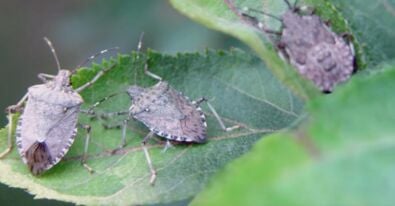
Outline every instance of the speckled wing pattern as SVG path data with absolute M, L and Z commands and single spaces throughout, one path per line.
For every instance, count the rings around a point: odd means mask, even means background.
M 200 143 L 206 141 L 206 123 L 205 117 L 201 109 L 190 101 L 178 91 L 169 86 L 167 82 L 162 82 L 150 88 L 147 88 L 139 97 L 135 99 L 134 104 L 135 107 L 132 112 L 134 118 L 142 122 L 152 131 L 156 134 L 171 140 L 186 142 L 196 142 Z
M 354 57 L 352 45 L 347 44 L 342 37 L 331 31 L 331 30 L 317 15 L 299 15 L 291 11 L 289 11 L 284 14 L 283 19 L 284 27 L 281 38 L 280 43 L 284 48 L 285 54 L 293 65 L 297 68 L 299 72 L 307 78 L 311 80 L 323 91 L 332 91 L 334 86 L 341 82 L 346 81 L 351 75 L 354 70 Z

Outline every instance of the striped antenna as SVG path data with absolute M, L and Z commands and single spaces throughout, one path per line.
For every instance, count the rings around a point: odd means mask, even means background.
M 61 69 L 60 63 L 57 56 L 55 49 L 51 41 L 46 37 L 43 38 L 47 44 L 50 48 L 51 49 L 51 53 L 52 53 L 55 59 L 57 66 L 59 72 Z
M 136 59 L 137 60 L 139 59 L 141 50 L 142 48 L 143 40 L 144 36 L 144 32 L 141 32 L 139 39 L 139 41 L 137 47 L 137 54 L 138 52 Z M 134 77 L 134 84 L 137 84 L 137 67 L 135 68 Z
M 144 39 L 144 33 L 143 31 L 140 35 L 137 49 L 137 52 L 140 52 L 142 47 L 143 37 Z
M 272 14 L 266 12 L 251 8 L 245 7 L 242 9 L 247 12 L 250 11 L 262 14 L 273 18 L 281 22 L 282 22 L 282 19 Z
M 98 57 L 108 52 L 113 51 L 117 51 L 121 48 L 117 47 L 113 47 L 113 48 L 106 49 L 99 52 L 91 56 L 81 63 L 74 69 L 73 73 L 79 68 L 80 68 L 93 60 Z

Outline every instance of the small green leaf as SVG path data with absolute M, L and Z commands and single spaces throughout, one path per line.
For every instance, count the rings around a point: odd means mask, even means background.
M 395 200 L 394 196 L 395 190 L 395 129 L 394 125 L 395 119 L 395 63 L 391 69 L 387 68 L 378 73 L 369 76 L 365 75 L 354 78 L 350 83 L 332 95 L 322 97 L 309 103 L 309 109 L 311 114 L 310 121 L 296 131 L 271 135 L 259 141 L 249 153 L 227 166 L 225 171 L 215 176 L 209 188 L 196 197 L 192 205 L 330 205 L 391 205 Z
M 153 164 L 159 173 L 154 187 L 149 185 L 149 170 L 141 146 L 141 140 L 149 131 L 142 124 L 132 121 L 127 134 L 127 147 L 111 155 L 111 151 L 120 144 L 121 131 L 117 129 L 106 130 L 101 126 L 102 121 L 92 120 L 82 114 L 79 122 L 92 125 L 92 136 L 87 163 L 97 172 L 90 174 L 80 165 L 79 159 L 83 153 L 84 131 L 80 130 L 75 142 L 64 160 L 40 177 L 35 177 L 30 174 L 27 167 L 21 161 L 16 149 L 6 158 L 0 161 L 0 181 L 12 187 L 24 188 L 39 198 L 55 199 L 82 204 L 102 205 L 106 204 L 119 205 L 169 203 L 191 198 L 204 187 L 210 177 L 227 163 L 249 150 L 255 141 L 265 135 L 285 128 L 292 124 L 303 112 L 303 102 L 278 82 L 266 67 L 261 60 L 239 50 L 230 51 L 209 51 L 205 54 L 191 53 L 174 56 L 164 55 L 151 51 L 147 54 L 140 54 L 138 59 L 135 53 L 120 56 L 115 60 L 94 66 L 93 69 L 81 69 L 73 78 L 73 85 L 77 87 L 88 81 L 103 67 L 116 66 L 91 87 L 81 93 L 86 102 L 82 107 L 87 108 L 100 99 L 114 93 L 125 91 L 128 86 L 134 83 L 135 71 L 137 70 L 137 84 L 144 86 L 151 86 L 156 82 L 143 74 L 143 65 L 147 57 L 151 71 L 169 81 L 171 85 L 191 98 L 196 99 L 203 96 L 207 97 L 223 118 L 227 127 L 239 123 L 243 128 L 229 133 L 223 133 L 211 113 L 205 112 L 208 117 L 208 143 L 199 145 L 176 145 L 163 153 L 164 141 L 153 140 L 148 144 Z M 96 112 L 106 112 L 127 110 L 131 103 L 130 99 L 125 93 L 101 104 Z M 0 131 L 0 152 L 5 148 L 7 130 Z M 110 124 L 121 123 L 119 117 L 106 122 Z M 209 111 L 204 105 L 203 111 Z

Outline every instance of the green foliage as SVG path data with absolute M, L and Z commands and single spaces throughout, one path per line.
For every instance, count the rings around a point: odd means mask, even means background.
M 196 21 L 208 27 L 231 35 L 238 38 L 248 45 L 264 60 L 268 67 L 275 75 L 279 79 L 303 99 L 308 99 L 317 95 L 317 90 L 311 84 L 300 77 L 293 68 L 283 61 L 277 54 L 270 43 L 268 43 L 268 38 L 263 38 L 263 33 L 252 26 L 241 20 L 240 16 L 237 15 L 237 11 L 232 11 L 230 7 L 246 6 L 254 8 L 261 8 L 255 5 L 261 5 L 261 1 L 248 1 L 243 4 L 239 3 L 242 1 L 235 1 L 235 3 L 226 3 L 226 1 L 189 0 L 170 0 L 173 6 L 181 12 Z M 284 4 L 280 1 L 277 1 L 272 3 L 275 5 Z M 271 22 L 276 20 L 270 20 Z
M 393 202 L 394 184 L 393 149 L 393 125 L 395 113 L 391 106 L 395 104 L 393 96 L 395 76 L 395 62 L 394 32 L 395 0 L 378 1 L 358 0 L 345 1 L 337 0 L 305 0 L 302 4 L 312 6 L 323 19 L 330 21 L 332 29 L 338 33 L 348 33 L 353 35 L 352 41 L 356 51 L 356 58 L 360 74 L 344 86 L 339 87 L 334 94 L 308 102 L 310 117 L 307 122 L 290 131 L 272 135 L 259 141 L 251 152 L 231 164 L 222 172 L 216 175 L 207 189 L 195 199 L 192 205 L 318 205 L 326 204 L 345 205 L 385 205 Z M 297 83 L 303 80 L 292 73 L 292 69 L 278 59 L 267 36 L 240 20 L 236 10 L 247 6 L 279 16 L 287 9 L 283 0 L 229 0 L 216 2 L 201 0 L 170 0 L 174 7 L 192 19 L 210 28 L 232 35 L 250 46 L 267 64 L 274 74 L 297 94 L 303 97 L 316 97 L 315 93 L 310 91 L 309 86 Z M 272 18 L 257 15 L 257 19 L 264 22 L 269 28 L 276 29 L 281 25 Z
M 217 1 L 195 0 L 170 0 L 174 7 L 187 16 L 196 21 L 208 27 L 231 35 L 239 39 L 248 45 L 262 58 L 277 77 L 300 96 L 304 98 L 316 96 L 315 90 L 295 73 L 293 69 L 282 61 L 276 54 L 268 40 L 269 36 L 256 29 L 242 20 L 236 13 L 245 7 L 253 8 L 268 12 L 279 17 L 287 8 L 283 0 L 233 0 Z M 332 28 L 338 33 L 350 33 L 353 37 L 352 41 L 356 51 L 358 68 L 363 70 L 367 67 L 371 68 L 383 61 L 389 60 L 395 57 L 395 48 L 392 43 L 394 40 L 394 33 L 393 20 L 395 15 L 394 0 L 374 1 L 366 0 L 362 2 L 358 0 L 349 1 L 333 0 L 335 1 L 323 0 L 306 0 L 304 2 L 299 0 L 299 4 L 306 4 L 314 8 L 317 14 L 330 22 Z M 258 19 L 265 23 L 270 28 L 276 30 L 280 26 L 278 21 L 267 16 L 257 15 Z
M 158 171 L 158 177 L 155 186 L 149 186 L 149 170 L 140 145 L 142 139 L 149 131 L 141 124 L 132 121 L 128 130 L 127 147 L 112 155 L 111 151 L 117 147 L 120 142 L 121 133 L 120 129 L 104 130 L 99 120 L 91 121 L 82 114 L 80 123 L 88 123 L 92 125 L 92 139 L 89 149 L 88 164 L 97 171 L 91 175 L 80 165 L 79 159 L 83 153 L 84 131 L 80 130 L 75 142 L 63 161 L 40 177 L 33 177 L 20 159 L 16 149 L 5 159 L 0 161 L 0 181 L 13 187 L 25 188 L 38 198 L 56 199 L 81 204 L 116 204 L 120 205 L 141 204 L 151 204 L 184 200 L 192 197 L 204 187 L 210 176 L 227 163 L 249 150 L 253 143 L 263 136 L 287 127 L 302 114 L 303 103 L 277 81 L 263 63 L 257 58 L 238 50 L 226 51 L 208 51 L 204 54 L 192 53 L 169 56 L 150 51 L 146 54 L 141 54 L 138 59 L 135 53 L 128 55 L 121 55 L 117 59 L 95 66 L 91 69 L 82 69 L 73 78 L 73 84 L 76 88 L 92 78 L 102 68 L 115 64 L 114 68 L 88 89 L 81 93 L 86 102 L 83 106 L 85 109 L 97 101 L 113 93 L 125 91 L 128 86 L 135 83 L 134 78 L 137 72 L 137 84 L 144 86 L 151 86 L 156 82 L 143 74 L 143 64 L 147 57 L 151 71 L 161 76 L 177 89 L 193 99 L 204 96 L 212 100 L 211 102 L 228 126 L 240 124 L 242 128 L 230 133 L 223 133 L 211 113 L 207 112 L 208 118 L 208 143 L 201 145 L 176 145 L 163 153 L 164 141 L 151 141 L 149 150 L 155 167 Z M 97 109 L 98 113 L 125 110 L 132 104 L 127 94 L 122 94 L 104 103 Z M 2 129 L 0 133 L 0 149 L 5 149 L 7 129 Z M 121 118 L 116 118 L 106 123 L 116 124 L 121 122 Z M 205 112 L 209 110 L 203 105 Z
M 170 0 L 176 9 L 198 22 L 208 27 L 231 35 L 239 39 L 251 47 L 265 62 L 275 75 L 298 95 L 305 99 L 309 99 L 318 95 L 316 89 L 309 82 L 304 80 L 293 68 L 280 59 L 273 47 L 272 42 L 269 40 L 273 37 L 257 29 L 252 25 L 242 20 L 240 13 L 244 7 L 252 8 L 268 12 L 276 16 L 280 16 L 288 8 L 284 1 L 272 0 L 251 0 L 247 1 L 241 0 L 208 1 L 204 0 Z M 338 32 L 346 32 L 351 33 L 347 23 L 338 11 L 334 8 L 332 4 L 318 0 L 312 1 L 321 6 L 317 8 L 318 13 L 321 12 L 326 19 L 330 19 Z M 267 27 L 273 30 L 279 30 L 280 24 L 276 19 L 258 14 L 256 16 L 260 21 L 264 22 Z M 363 54 L 357 41 L 355 38 L 354 43 L 358 54 Z M 358 55 L 358 64 L 364 65 L 363 57 Z
M 309 110 L 311 114 L 310 121 L 296 131 L 272 135 L 257 143 L 251 152 L 231 164 L 221 173 L 215 176 L 212 186 L 196 198 L 192 205 L 257 205 L 312 205 L 389 205 L 393 203 L 395 187 L 394 181 L 395 141 L 394 137 L 395 129 L 393 125 L 395 121 L 395 97 L 392 93 L 395 89 L 395 64 L 391 69 L 369 77 L 362 77 L 358 78 L 341 90 L 329 97 L 322 97 L 309 104 Z
M 395 37 L 395 29 L 394 25 L 395 11 L 395 0 L 389 0 L 371 1 L 367 0 L 350 0 L 346 1 L 340 0 L 332 0 L 333 4 L 339 9 L 351 27 L 353 36 L 361 43 L 362 50 L 364 51 L 366 58 L 366 63 L 369 69 L 377 68 L 375 66 L 381 63 L 395 58 L 395 48 L 393 44 Z
M 237 9 L 246 6 L 266 11 L 279 16 L 288 8 L 282 0 L 228 0 L 222 1 L 200 0 L 169 0 L 175 8 L 192 19 L 210 28 L 232 35 L 250 46 L 258 55 L 260 59 L 238 50 L 224 51 L 208 51 L 204 54 L 187 53 L 170 56 L 151 51 L 138 56 L 134 53 L 89 68 L 81 69 L 73 78 L 73 85 L 77 87 L 88 81 L 103 67 L 116 66 L 91 87 L 81 94 L 85 100 L 84 108 L 111 94 L 125 91 L 130 84 L 149 86 L 156 82 L 143 74 L 143 63 L 147 58 L 151 70 L 164 78 L 174 87 L 193 99 L 204 96 L 209 98 L 227 125 L 239 124 L 243 128 L 229 133 L 222 132 L 211 114 L 207 112 L 209 142 L 202 145 L 177 145 L 162 154 L 164 141 L 152 140 L 149 147 L 153 162 L 158 171 L 158 178 L 155 186 L 149 186 L 149 171 L 139 142 L 149 132 L 141 123 L 132 122 L 128 128 L 127 147 L 112 154 L 120 141 L 121 130 L 104 130 L 101 122 L 81 115 L 81 122 L 91 124 L 93 128 L 88 163 L 97 171 L 91 175 L 78 163 L 83 150 L 84 134 L 82 130 L 64 160 L 41 177 L 32 177 L 15 150 L 5 159 L 0 161 L 0 181 L 14 187 L 24 188 L 37 197 L 62 200 L 82 204 L 142 204 L 173 203 L 191 199 L 211 181 L 207 189 L 194 200 L 193 205 L 319 205 L 325 203 L 338 203 L 335 205 L 384 205 L 394 202 L 394 154 L 393 125 L 394 120 L 395 61 L 394 32 L 395 0 L 369 1 L 361 0 L 306 0 L 302 2 L 315 8 L 318 15 L 331 22 L 331 27 L 339 34 L 344 32 L 352 34 L 360 73 L 343 86 L 338 87 L 335 94 L 323 96 L 307 81 L 300 77 L 293 68 L 279 58 L 268 36 L 240 19 Z M 97 110 L 99 113 L 126 110 L 131 104 L 129 97 L 124 93 L 102 104 Z M 273 30 L 280 28 L 280 23 L 270 17 L 256 16 Z M 258 142 L 252 151 L 228 165 L 225 170 L 210 178 L 229 162 L 247 152 L 257 140 Z M 6 142 L 6 128 L 0 131 L 0 149 L 4 149 Z M 111 125 L 119 124 L 123 119 L 118 117 L 107 121 Z M 303 106 L 306 99 L 310 117 L 306 118 Z M 260 138 L 280 130 L 283 132 Z

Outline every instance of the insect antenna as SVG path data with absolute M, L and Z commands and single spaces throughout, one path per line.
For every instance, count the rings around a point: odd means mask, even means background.
M 140 35 L 139 40 L 137 47 L 137 55 L 136 60 L 138 60 L 140 56 L 142 45 L 143 40 L 144 36 L 144 32 L 143 31 Z M 137 66 L 134 71 L 134 84 L 137 84 Z
M 51 53 L 52 53 L 56 62 L 58 71 L 62 70 L 61 69 L 60 63 L 57 56 L 55 49 L 51 41 L 46 37 L 43 38 L 47 44 L 50 48 L 51 49 Z
M 282 22 L 282 19 L 272 14 L 266 12 L 251 8 L 245 7 L 242 9 L 247 12 L 250 11 L 257 13 L 258 13 L 268 16 L 277 20 L 281 22 Z M 245 15 L 244 12 L 243 15 Z
M 247 18 L 249 23 L 250 23 L 255 27 L 256 27 L 261 30 L 262 30 L 266 33 L 276 35 L 278 36 L 281 35 L 281 32 L 273 30 L 270 29 L 265 26 L 263 22 L 260 22 L 257 18 L 246 13 L 241 13 L 241 15 L 245 18 Z M 256 10 L 258 12 L 262 12 L 257 10 Z M 281 21 L 281 19 L 279 19 L 277 20 Z M 278 18 L 274 18 L 276 19 Z
M 76 71 L 78 69 L 90 62 L 94 60 L 96 58 L 108 52 L 113 51 L 117 51 L 121 48 L 117 47 L 113 47 L 113 48 L 106 49 L 99 52 L 91 56 L 78 65 L 72 72 L 74 74 Z
M 144 32 L 143 31 L 140 35 L 138 44 L 137 48 L 137 52 L 141 53 L 139 52 L 141 52 L 142 44 L 144 36 Z
M 289 1 L 290 0 L 284 0 L 287 5 L 291 11 L 292 10 L 293 10 L 294 7 L 293 7 Z M 296 2 L 297 0 L 295 2 L 295 6 L 296 4 Z

